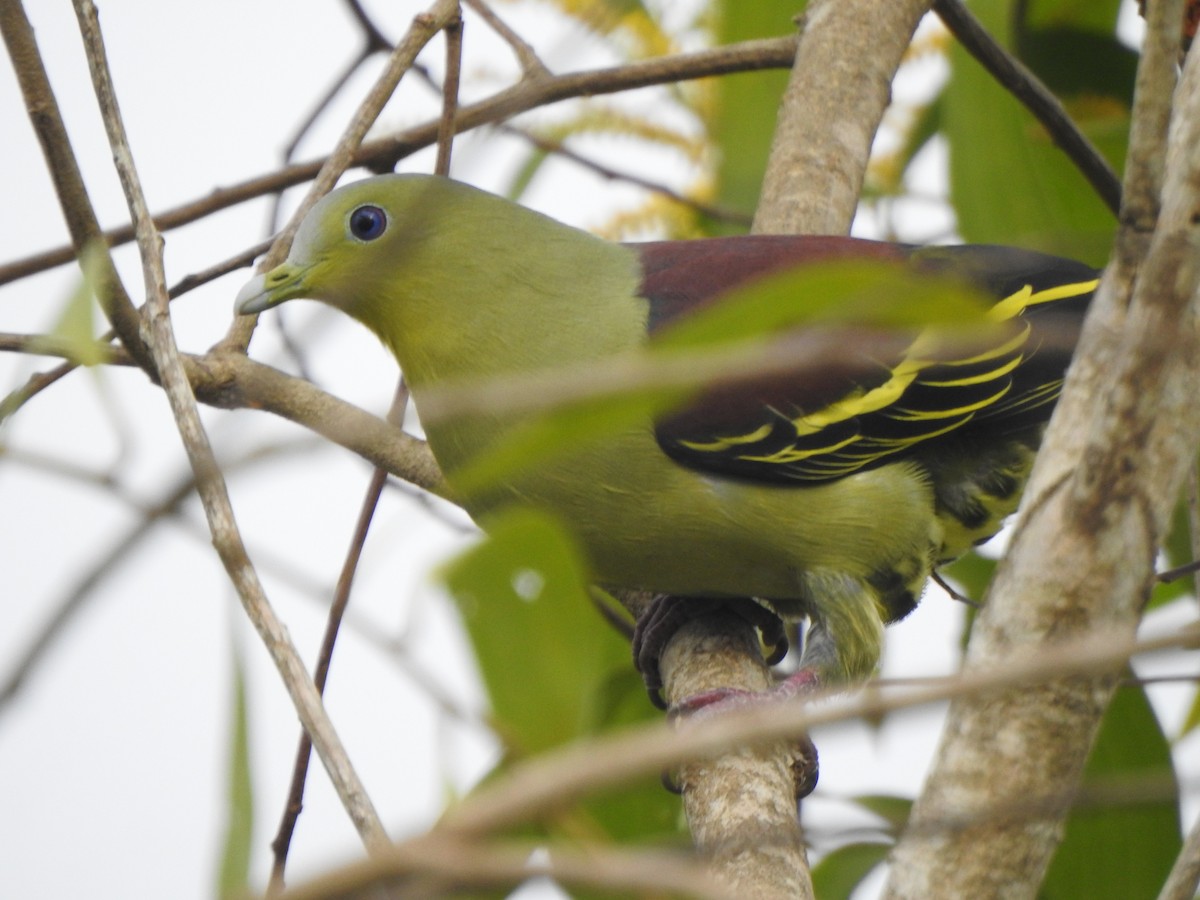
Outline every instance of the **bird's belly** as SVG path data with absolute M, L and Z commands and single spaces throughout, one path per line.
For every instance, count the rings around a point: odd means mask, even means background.
M 770 600 L 783 614 L 808 615 L 812 601 L 811 574 L 833 574 L 876 584 L 886 604 L 889 585 L 909 597 L 920 590 L 941 540 L 941 526 L 933 512 L 932 491 L 917 469 L 902 465 L 862 472 L 829 484 L 800 487 L 759 484 L 716 477 L 682 467 L 662 454 L 650 435 L 633 435 L 536 467 L 513 486 L 514 499 L 554 513 L 582 543 L 599 583 L 683 595 L 754 596 Z

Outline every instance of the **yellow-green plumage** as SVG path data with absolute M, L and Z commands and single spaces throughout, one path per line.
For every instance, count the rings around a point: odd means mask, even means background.
M 842 392 L 821 408 L 747 409 L 746 425 L 714 427 L 701 415 L 682 427 L 648 420 L 525 471 L 467 507 L 477 517 L 500 503 L 523 503 L 550 511 L 569 527 L 585 548 L 599 583 L 681 595 L 761 598 L 786 617 L 810 616 L 835 649 L 833 658 L 818 661 L 832 679 L 866 677 L 878 663 L 884 622 L 908 612 L 935 562 L 959 555 L 970 543 L 991 534 L 1015 506 L 1046 410 L 1031 418 L 1002 409 L 1015 398 L 1035 409 L 1053 400 L 1064 362 L 1058 359 L 1028 388 L 1011 374 L 1025 365 L 1029 348 L 1018 343 L 993 358 L 920 368 L 896 386 L 896 369 Z M 611 244 L 473 188 L 427 176 L 380 176 L 342 188 L 323 200 L 305 220 L 287 262 L 248 283 L 239 296 L 240 312 L 258 312 L 296 296 L 321 300 L 340 308 L 375 332 L 399 360 L 419 409 L 429 386 L 604 358 L 643 344 L 663 309 L 693 289 L 707 300 L 722 284 L 788 265 L 787 253 L 908 257 L 911 251 L 838 239 L 734 239 L 695 256 L 692 246 Z M 471 416 L 428 424 L 427 439 L 449 481 L 518 423 L 520 417 Z M 1072 285 L 1063 296 L 1087 299 L 1089 271 L 1067 263 L 1064 272 L 1038 276 Z M 950 413 L 936 404 L 944 397 L 977 390 L 984 392 L 967 407 Z M 996 415 L 994 440 L 977 425 Z

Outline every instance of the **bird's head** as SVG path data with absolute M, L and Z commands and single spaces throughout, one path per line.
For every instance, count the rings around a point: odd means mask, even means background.
M 353 183 L 332 192 L 316 204 L 300 225 L 287 260 L 274 268 L 251 279 L 238 294 L 234 310 L 241 314 L 259 313 L 291 299 L 304 298 L 324 301 L 376 328 L 372 318 L 379 311 L 376 307 L 404 281 L 397 274 L 412 270 L 411 260 L 426 244 L 459 192 L 474 190 L 444 179 L 417 175 L 384 175 Z
M 286 261 L 249 281 L 238 294 L 234 310 L 242 314 L 259 313 L 294 298 L 318 299 L 347 313 L 371 329 L 397 357 L 413 385 L 436 378 L 491 374 L 578 359 L 581 353 L 601 354 L 634 344 L 644 337 L 645 302 L 636 296 L 639 272 L 635 253 L 479 189 L 441 177 L 425 175 L 383 175 L 350 184 L 325 196 L 304 218 Z

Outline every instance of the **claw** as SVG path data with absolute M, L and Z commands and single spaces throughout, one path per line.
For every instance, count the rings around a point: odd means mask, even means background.
M 789 644 L 783 622 L 772 610 L 750 599 L 704 598 L 658 595 L 637 622 L 632 639 L 635 666 L 642 675 L 651 702 L 660 709 L 666 710 L 669 720 L 717 713 L 721 710 L 753 704 L 783 702 L 798 694 L 809 692 L 820 682 L 816 669 L 802 668 L 774 689 L 765 693 L 757 693 L 734 689 L 718 689 L 689 696 L 668 707 L 662 693 L 663 685 L 659 664 L 661 654 L 676 631 L 692 619 L 720 609 L 730 609 L 759 630 L 764 645 L 771 648 L 766 658 L 767 665 L 778 664 L 788 652 Z M 791 764 L 797 801 L 811 793 L 818 780 L 819 766 L 816 748 L 806 735 L 796 741 Z M 675 793 L 681 793 L 681 788 L 670 771 L 662 774 L 663 786 Z
M 788 651 L 789 645 L 783 622 L 774 612 L 754 600 L 743 598 L 680 597 L 671 595 L 659 595 L 652 601 L 635 626 L 632 642 L 635 666 L 642 676 L 651 702 L 659 709 L 668 709 L 662 694 L 663 684 L 659 667 L 660 654 L 677 631 L 690 620 L 720 609 L 730 609 L 759 630 L 763 643 L 771 648 L 766 660 L 768 665 L 774 665 L 781 661 Z

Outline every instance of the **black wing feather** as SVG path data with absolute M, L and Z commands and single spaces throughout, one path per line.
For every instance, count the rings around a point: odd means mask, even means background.
M 656 436 L 664 452 L 685 466 L 753 481 L 784 484 L 820 484 L 904 458 L 935 457 L 949 447 L 1041 429 L 1055 403 L 1098 272 L 1083 264 L 1030 251 L 993 246 L 919 248 L 844 238 L 752 237 L 642 245 L 646 273 L 641 291 L 651 304 L 651 328 L 720 298 L 728 290 L 767 274 L 832 258 L 892 259 L 919 270 L 962 277 L 995 299 L 994 317 L 1008 324 L 989 346 L 973 346 L 959 358 L 920 359 L 909 353 L 913 336 L 873 337 L 875 352 L 864 353 L 861 337 L 848 329 L 846 341 L 855 351 L 837 359 L 819 379 L 779 376 L 709 391 L 656 424 Z

